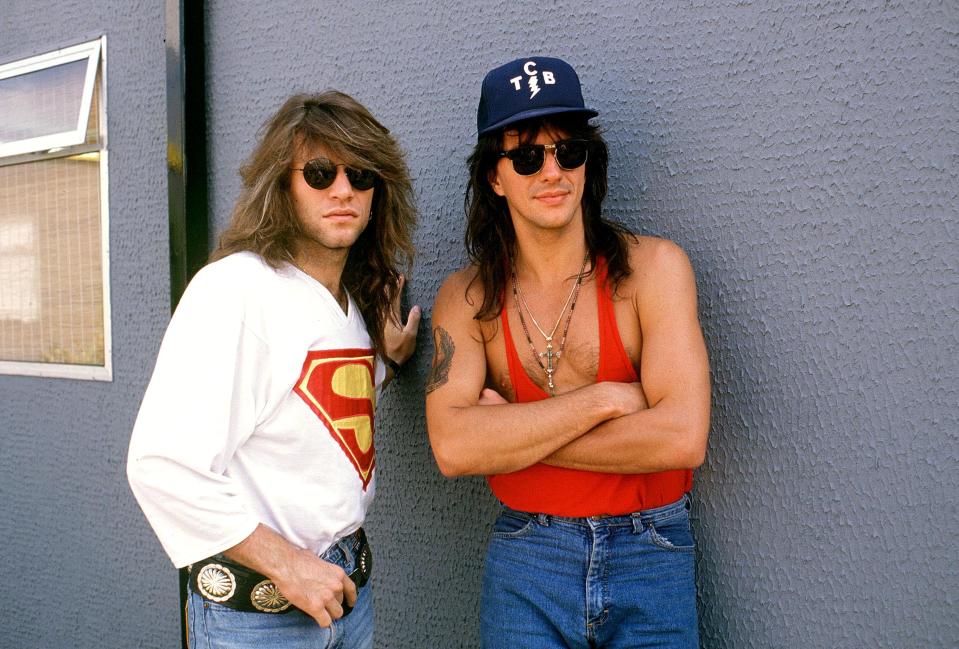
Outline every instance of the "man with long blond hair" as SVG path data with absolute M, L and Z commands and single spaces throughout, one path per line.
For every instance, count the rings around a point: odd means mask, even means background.
M 242 171 L 243 191 L 209 264 L 191 281 L 169 325 L 131 439 L 127 469 L 132 490 L 175 566 L 190 566 L 188 629 L 191 646 L 326 647 L 334 636 L 343 648 L 372 647 L 371 549 L 361 526 L 375 489 L 374 413 L 377 394 L 413 353 L 421 309 L 413 307 L 404 326 L 398 306 L 404 281 L 398 265 L 412 262 L 413 195 L 408 171 L 396 141 L 365 107 L 342 92 L 292 96 L 266 124 L 259 142 Z

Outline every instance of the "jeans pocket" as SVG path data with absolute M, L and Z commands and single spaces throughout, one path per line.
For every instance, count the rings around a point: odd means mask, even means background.
M 493 526 L 492 531 L 492 537 L 498 539 L 517 539 L 524 538 L 533 532 L 534 526 L 534 519 L 527 516 L 522 516 L 508 512 L 504 512 L 498 517 Z
M 688 513 L 684 511 L 667 518 L 650 522 L 648 529 L 651 541 L 657 546 L 667 550 L 685 552 L 694 552 L 695 544 L 690 525 Z

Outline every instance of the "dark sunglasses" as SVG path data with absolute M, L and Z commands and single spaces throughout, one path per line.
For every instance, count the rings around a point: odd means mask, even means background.
M 546 150 L 552 150 L 560 167 L 565 170 L 573 170 L 583 165 L 587 160 L 590 144 L 589 140 L 579 139 L 565 139 L 552 144 L 526 144 L 510 150 L 500 152 L 498 157 L 505 157 L 510 160 L 516 173 L 524 176 L 537 174 L 545 164 Z
M 325 189 L 332 185 L 336 177 L 338 167 L 343 167 L 348 180 L 353 188 L 360 191 L 365 191 L 373 188 L 377 178 L 376 172 L 366 169 L 358 169 L 342 164 L 335 164 L 327 158 L 320 157 L 309 160 L 305 163 L 303 168 L 291 168 L 291 171 L 302 171 L 306 182 L 311 188 L 319 190 Z

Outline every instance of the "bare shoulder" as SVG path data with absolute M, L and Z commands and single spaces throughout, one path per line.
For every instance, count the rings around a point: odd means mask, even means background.
M 483 298 L 483 292 L 481 284 L 477 276 L 477 268 L 471 265 L 463 268 L 449 275 L 442 284 L 437 294 L 434 304 L 434 311 L 449 312 L 454 311 L 472 318 L 481 306 Z
M 692 265 L 685 251 L 678 245 L 670 240 L 647 236 L 639 236 L 629 245 L 631 274 L 624 282 L 620 291 L 630 298 L 640 315 L 650 308 L 661 308 L 668 304 L 695 302 L 696 296 L 696 283 Z
M 481 325 L 474 317 L 482 303 L 482 295 L 476 280 L 477 272 L 474 267 L 466 267 L 448 276 L 440 288 L 433 306 L 431 321 L 433 334 L 434 356 L 426 388 L 427 404 L 452 403 L 475 405 L 486 375 L 486 368 Z M 439 390 L 446 384 L 453 385 L 454 389 Z
M 630 265 L 634 273 L 640 274 L 649 273 L 658 274 L 664 272 L 672 272 L 692 268 L 688 257 L 684 250 L 676 243 L 667 239 L 649 236 L 638 236 L 634 242 L 630 243 Z

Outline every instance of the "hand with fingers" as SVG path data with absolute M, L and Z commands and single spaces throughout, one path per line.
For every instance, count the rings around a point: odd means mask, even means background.
M 355 605 L 357 597 L 357 587 L 341 567 L 323 560 L 305 550 L 298 550 L 287 569 L 273 579 L 280 592 L 295 606 L 309 615 L 322 627 L 329 627 L 333 621 L 344 616 L 344 603 L 348 609 Z
M 396 294 L 392 304 L 391 315 L 384 324 L 384 330 L 383 335 L 387 364 L 395 375 L 399 367 L 409 359 L 415 350 L 418 327 L 421 319 L 421 309 L 417 304 L 411 308 L 406 323 L 403 323 L 400 305 L 401 297 L 405 285 L 406 277 L 401 275 L 398 282 Z

